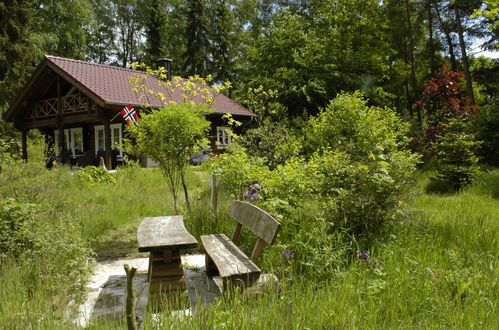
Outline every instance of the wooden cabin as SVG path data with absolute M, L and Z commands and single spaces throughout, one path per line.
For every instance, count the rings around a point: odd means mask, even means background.
M 76 164 L 82 167 L 88 165 L 97 165 L 100 158 L 104 158 L 107 168 L 115 168 L 123 159 L 122 142 L 125 122 L 119 112 L 128 104 L 133 105 L 140 115 L 142 102 L 139 94 L 132 92 L 130 78 L 139 71 L 117 67 L 46 55 L 4 115 L 5 120 L 14 123 L 14 127 L 22 132 L 22 156 L 27 161 L 27 134 L 30 129 L 39 129 L 46 137 L 47 143 L 52 146 L 57 160 L 66 163 Z M 212 153 L 220 153 L 231 141 L 221 116 L 228 113 L 239 121 L 248 122 L 255 114 L 222 94 L 214 93 L 213 112 L 207 116 L 212 124 L 209 135 Z M 181 91 L 172 87 L 164 96 L 179 104 L 183 99 Z M 147 76 L 145 83 L 148 88 L 158 90 L 157 77 Z M 161 107 L 164 103 L 152 98 L 149 102 L 152 108 Z M 143 166 L 151 165 L 150 160 L 144 159 Z M 171 78 L 171 72 L 167 75 Z

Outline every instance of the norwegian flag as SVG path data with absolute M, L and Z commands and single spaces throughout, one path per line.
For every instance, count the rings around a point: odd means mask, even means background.
M 124 109 L 120 111 L 120 113 L 124 119 L 127 126 L 130 126 L 131 124 L 132 123 L 137 126 L 138 126 L 138 116 L 135 110 L 132 105 L 129 104 L 123 108 Z

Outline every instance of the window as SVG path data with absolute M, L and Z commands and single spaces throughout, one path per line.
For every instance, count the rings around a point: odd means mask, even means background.
M 122 142 L 122 125 L 123 124 L 120 123 L 116 124 L 112 124 L 111 127 L 111 143 L 112 149 L 117 149 L 119 152 L 117 157 L 119 161 L 123 159 Z
M 83 132 L 81 127 L 77 128 L 64 129 L 64 138 L 65 150 L 70 150 L 74 158 L 77 154 L 81 154 L 83 151 Z M 55 149 L 56 155 L 59 155 L 60 142 L 59 139 L 59 131 L 54 129 L 54 135 Z
M 95 137 L 95 153 L 96 155 L 98 151 L 104 151 L 105 149 L 105 139 L 104 128 L 101 124 L 100 126 L 96 126 L 94 127 Z
M 111 146 L 112 150 L 117 149 L 119 153 L 118 152 L 117 159 L 121 161 L 123 157 L 122 142 L 122 123 L 116 124 L 110 124 L 111 134 Z M 105 133 L 103 124 L 98 126 L 94 126 L 95 136 L 95 153 L 97 154 L 98 151 L 105 151 Z
M 77 154 L 82 154 L 83 152 L 83 133 L 82 128 L 72 128 L 69 130 L 70 134 L 70 149 L 72 152 L 74 158 Z
M 227 145 L 231 144 L 231 136 L 228 131 L 231 128 L 227 127 L 217 127 L 217 147 L 218 149 L 222 149 L 226 147 Z

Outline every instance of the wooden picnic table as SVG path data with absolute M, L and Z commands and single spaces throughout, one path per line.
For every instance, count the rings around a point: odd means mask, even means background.
M 180 251 L 190 249 L 197 247 L 198 242 L 185 228 L 182 216 L 147 217 L 143 219 L 138 229 L 137 234 L 138 248 L 139 252 L 149 252 L 149 268 L 148 272 L 149 286 L 149 293 L 155 293 L 159 291 L 166 292 L 185 289 L 186 285 L 185 279 L 180 257 Z

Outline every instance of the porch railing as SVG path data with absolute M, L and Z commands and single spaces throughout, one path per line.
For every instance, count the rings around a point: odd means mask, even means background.
M 79 113 L 93 113 L 96 109 L 95 104 L 85 96 L 74 94 L 61 97 L 62 109 L 62 114 L 67 115 Z M 31 120 L 51 118 L 57 116 L 58 101 L 58 97 L 38 101 L 25 113 L 25 119 Z

